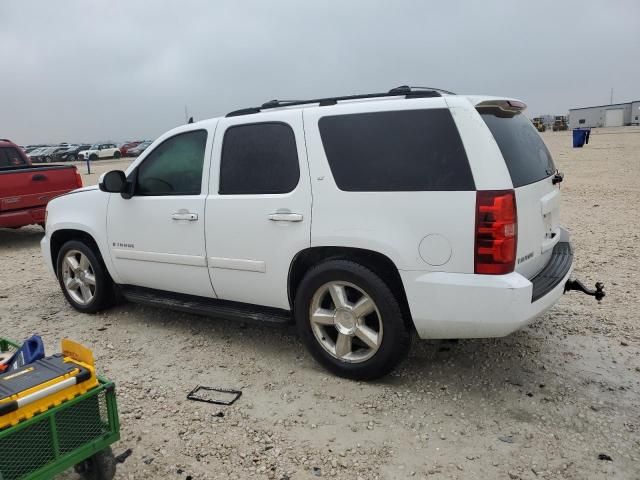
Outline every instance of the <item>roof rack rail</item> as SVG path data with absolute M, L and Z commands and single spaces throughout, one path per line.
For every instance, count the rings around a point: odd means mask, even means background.
M 415 86 L 411 86 L 403 85 L 390 90 L 389 93 L 397 92 L 397 94 L 401 94 L 405 92 L 411 93 L 415 93 L 423 91 L 429 91 L 436 92 L 442 94 L 452 95 L 456 95 L 455 93 L 450 91 L 434 87 Z
M 405 96 L 405 98 L 417 98 L 436 97 L 445 94 L 455 95 L 454 93 L 441 89 L 426 87 L 411 87 L 405 85 L 391 89 L 387 92 L 321 98 L 305 100 L 272 100 L 265 103 L 258 107 L 251 107 L 229 112 L 226 117 L 240 116 L 250 114 L 259 113 L 264 110 L 276 108 L 312 104 L 316 103 L 320 106 L 336 105 L 340 101 L 356 100 L 385 97 L 400 96 Z

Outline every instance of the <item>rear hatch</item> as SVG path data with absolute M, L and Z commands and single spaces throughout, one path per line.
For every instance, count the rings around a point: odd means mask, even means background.
M 557 171 L 549 151 L 535 128 L 523 112 L 524 105 L 517 102 L 503 102 L 510 106 L 517 105 L 517 108 L 501 108 L 500 102 L 489 102 L 475 106 L 490 130 L 500 149 L 515 188 L 518 227 L 517 234 L 518 239 L 515 270 L 529 279 L 533 278 L 549 261 L 553 248 L 560 239 L 559 213 L 560 199 L 560 183 L 554 185 L 553 179 Z

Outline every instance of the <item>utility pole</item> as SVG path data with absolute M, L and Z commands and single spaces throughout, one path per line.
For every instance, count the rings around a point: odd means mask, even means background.
M 610 105 L 614 104 L 613 103 L 613 92 L 614 90 L 612 86 L 610 93 Z
M 188 122 L 188 112 L 186 104 L 184 107 L 185 120 L 185 124 L 189 123 Z

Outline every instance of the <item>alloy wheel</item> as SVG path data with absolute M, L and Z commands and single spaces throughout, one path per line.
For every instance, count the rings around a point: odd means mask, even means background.
M 64 257 L 62 265 L 62 275 L 63 283 L 67 292 L 75 302 L 81 305 L 86 305 L 90 303 L 95 296 L 96 288 L 96 279 L 94 270 L 87 256 L 78 250 L 70 250 Z
M 311 328 L 316 339 L 323 349 L 333 357 L 343 362 L 350 363 L 359 363 L 370 359 L 378 350 L 382 342 L 383 332 L 382 319 L 379 311 L 373 299 L 363 290 L 357 286 L 348 282 L 334 281 L 325 284 L 318 289 L 312 298 L 310 306 L 309 317 Z

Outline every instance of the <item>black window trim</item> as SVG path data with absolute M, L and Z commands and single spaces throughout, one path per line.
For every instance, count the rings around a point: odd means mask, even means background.
M 189 196 L 195 197 L 196 196 L 202 195 L 202 184 L 205 180 L 204 169 L 207 153 L 206 144 L 209 140 L 209 131 L 205 128 L 197 128 L 199 129 L 188 130 L 177 133 L 167 138 L 160 143 L 144 157 L 144 158 L 127 177 L 127 183 L 132 185 L 133 196 L 146 197 L 155 197 L 178 196 L 184 197 Z M 178 136 L 189 133 L 196 132 L 199 131 L 204 131 L 207 136 L 205 143 L 205 148 L 203 162 L 203 171 L 199 193 L 177 193 L 173 192 L 169 193 L 162 193 L 150 195 L 151 194 L 142 194 L 137 192 L 137 184 L 138 170 L 149 158 L 156 150 L 166 142 Z
M 298 153 L 298 144 L 295 132 L 291 124 L 285 121 L 277 120 L 266 120 L 268 121 L 244 123 L 236 123 L 227 126 L 222 134 L 222 142 L 220 152 L 220 159 L 218 167 L 218 195 L 225 196 L 237 196 L 244 195 L 248 196 L 269 195 L 286 195 L 295 191 L 299 186 L 301 177 L 300 156 Z M 266 124 L 280 124 L 289 128 L 293 136 L 295 148 L 298 170 L 297 182 L 292 189 L 286 192 L 272 193 L 223 193 L 219 190 L 221 189 L 222 175 L 223 155 L 227 132 L 232 129 L 238 127 L 260 125 L 264 125 Z

